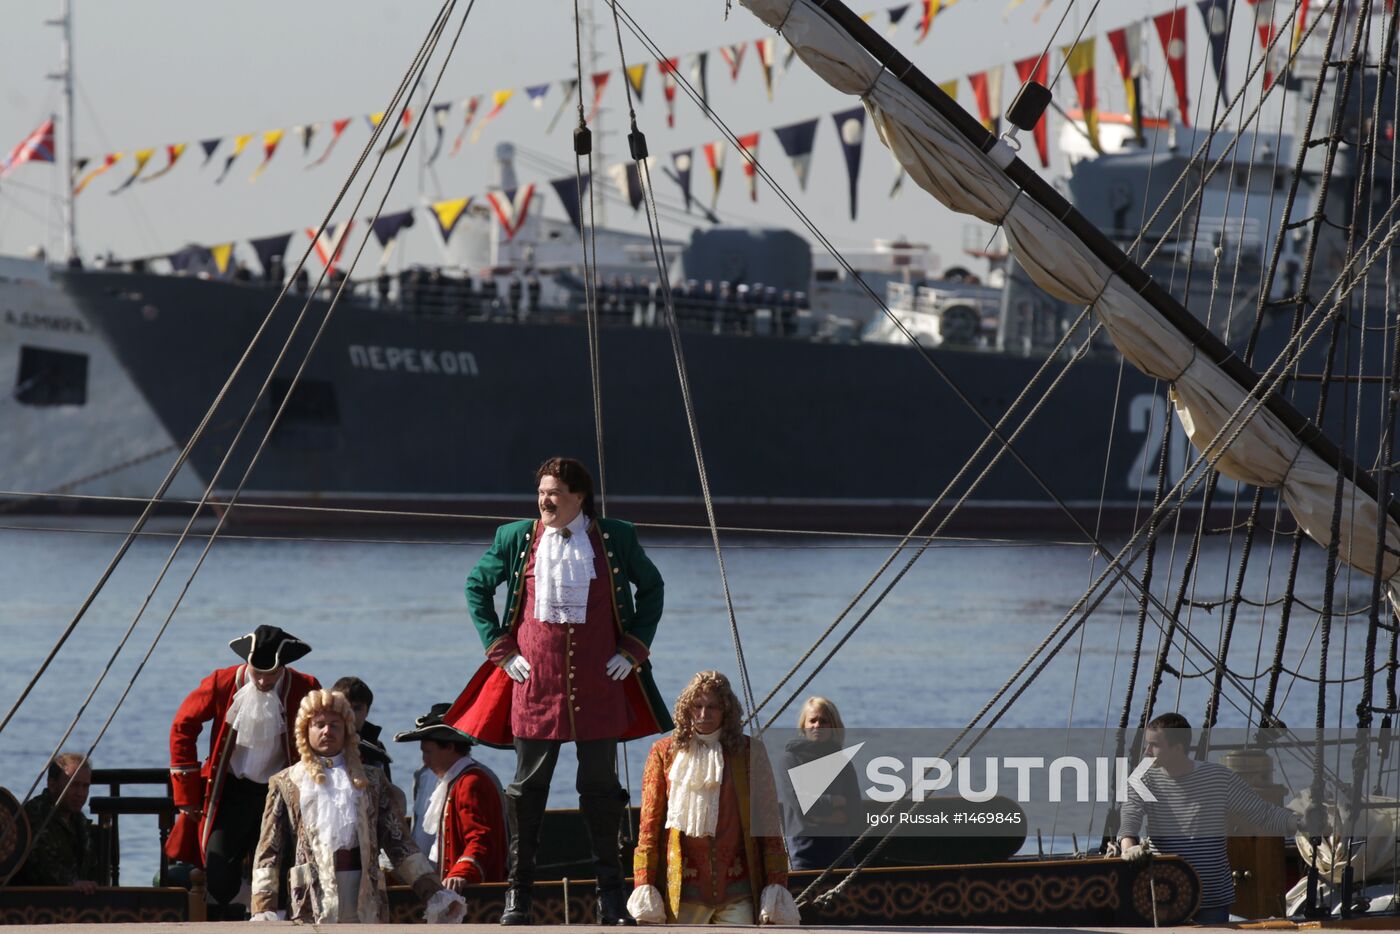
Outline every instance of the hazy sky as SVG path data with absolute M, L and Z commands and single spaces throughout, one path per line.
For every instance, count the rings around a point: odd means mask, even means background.
M 191 3 L 187 0 L 76 0 L 77 154 L 90 157 L 123 150 L 127 158 L 78 198 L 79 242 L 85 254 L 113 250 L 119 257 L 168 252 L 189 242 L 214 243 L 302 229 L 317 222 L 369 135 L 364 115 L 383 108 L 439 5 L 433 0 L 240 0 L 236 3 Z M 796 60 L 767 101 L 752 41 L 772 33 L 737 3 L 726 21 L 723 0 L 632 0 L 627 6 L 669 56 L 709 49 L 711 104 L 736 132 L 745 134 L 821 115 L 809 183 L 798 202 L 841 248 L 864 248 L 876 237 L 904 236 L 933 244 L 947 263 L 958 262 L 967 224 L 910 184 L 892 200 L 893 161 L 871 132 L 867 134 L 856 222 L 848 219 L 845 166 L 829 114 L 856 104 L 823 84 Z M 477 0 L 437 100 L 485 95 L 478 121 L 495 89 L 516 88 L 518 93 L 478 142 L 424 173 L 414 153 L 385 210 L 483 192 L 495 178 L 494 145 L 507 140 L 560 164 L 571 165 L 570 114 L 545 133 L 561 99 L 558 81 L 574 73 L 573 4 L 557 0 Z M 1070 0 L 1053 0 L 1035 23 L 1044 0 L 1028 0 L 1008 13 L 1008 0 L 964 0 L 940 15 L 927 42 L 914 45 L 917 4 L 891 38 L 929 77 L 941 81 L 1034 54 L 1045 45 Z M 42 25 L 59 11 L 58 0 L 5 0 L 5 54 L 0 59 L 0 151 L 6 151 L 59 106 L 57 84 L 43 78 L 58 65 L 58 30 Z M 57 253 L 59 172 L 50 166 L 28 165 L 0 181 L 0 252 L 16 253 L 42 242 Z M 639 114 L 653 153 L 666 162 L 673 150 L 696 147 L 695 193 L 708 202 L 711 187 L 698 147 L 720 137 L 695 106 L 678 94 L 676 128 L 667 129 L 659 80 L 651 68 Z M 773 193 L 760 185 L 758 203 L 750 203 L 738 156 L 730 152 L 718 211 L 727 222 L 798 226 Z M 290 132 L 263 177 L 251 184 L 265 130 L 354 116 L 333 158 L 315 170 L 303 168 L 327 144 L 328 126 L 313 142 L 309 159 Z M 132 169 L 131 151 L 179 142 L 192 144 L 173 173 L 115 196 L 109 194 Z M 1163 0 L 1102 0 L 1090 35 L 1173 6 Z M 623 84 L 615 73 L 604 95 L 607 161 L 625 158 Z M 421 222 L 401 246 L 399 260 L 433 262 L 442 259 L 435 232 Z M 608 7 L 596 1 L 598 61 L 584 72 L 617 68 L 618 58 Z M 773 134 L 764 132 L 757 153 L 781 183 L 797 194 L 797 181 Z M 521 180 L 541 183 L 542 208 L 556 218 L 564 215 L 546 181 L 565 173 L 541 167 L 538 158 L 519 164 Z M 1121 90 L 1106 43 L 1099 40 L 1100 92 L 1107 106 L 1121 107 Z M 235 134 L 257 134 L 222 185 L 213 184 Z M 1188 45 L 1193 84 L 1206 47 L 1196 11 L 1190 9 Z M 717 47 L 742 42 L 748 46 L 737 82 L 732 82 Z M 1094 3 L 1076 0 L 1057 42 L 1070 41 Z M 607 209 L 609 224 L 642 230 L 641 218 L 624 205 Z M 531 107 L 521 88 L 553 81 L 542 111 Z M 203 169 L 198 139 L 227 137 L 211 164 Z M 644 60 L 639 44 L 624 31 L 629 65 Z M 669 181 L 658 179 L 658 194 L 675 201 L 679 193 Z M 447 148 L 461 123 L 461 109 L 453 106 Z M 1250 34 L 1237 23 L 1233 46 L 1240 50 Z M 887 25 L 886 3 L 874 8 L 877 28 Z M 683 238 L 688 230 L 672 221 L 662 233 Z M 1008 66 L 1004 94 L 1009 100 L 1017 84 Z M 145 172 L 151 175 L 165 163 L 163 147 Z M 1056 96 L 1068 107 L 1072 90 L 1063 82 Z M 965 82 L 960 101 L 973 107 Z

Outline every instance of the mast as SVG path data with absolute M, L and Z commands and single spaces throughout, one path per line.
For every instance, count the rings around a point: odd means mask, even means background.
M 62 88 L 62 111 L 59 117 L 64 141 L 62 167 L 62 183 L 63 187 L 62 210 L 64 229 L 63 247 L 65 259 L 71 266 L 77 259 L 75 204 L 73 195 L 74 163 L 74 111 L 72 21 L 72 0 L 61 0 L 61 18 L 46 21 L 46 25 L 57 26 L 61 28 L 61 56 L 59 72 L 48 75 L 50 79 L 60 81 Z

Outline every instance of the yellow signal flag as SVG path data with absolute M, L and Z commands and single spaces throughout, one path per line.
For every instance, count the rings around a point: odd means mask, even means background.
M 283 130 L 279 129 L 264 132 L 262 139 L 263 140 L 264 160 L 257 166 L 249 181 L 256 181 L 265 170 L 285 134 Z
M 210 253 L 220 274 L 224 276 L 228 272 L 232 258 L 233 242 L 229 242 L 210 247 Z
M 73 194 L 76 198 L 94 179 L 108 171 L 123 157 L 123 153 L 117 152 L 107 155 L 101 164 L 94 168 L 79 179 L 74 188 Z
M 648 64 L 644 62 L 639 64 L 630 66 L 626 68 L 626 77 L 629 85 L 640 103 L 643 98 L 643 87 Z
M 156 150 L 153 148 L 139 150 L 134 153 L 134 159 L 136 166 L 132 176 L 132 180 L 140 176 L 148 163 L 153 156 Z
M 224 166 L 220 174 L 215 180 L 215 184 L 221 184 L 228 174 L 232 166 L 252 139 L 254 134 L 245 134 L 236 136 L 232 150 L 225 160 Z
M 1093 148 L 1102 153 L 1099 135 L 1099 118 L 1096 96 L 1095 73 L 1095 38 L 1091 36 L 1070 47 L 1062 47 L 1066 68 L 1069 72 L 1076 90 L 1085 123 L 1086 133 Z
M 167 154 L 167 165 L 152 175 L 142 179 L 143 184 L 159 178 L 171 171 L 175 166 L 179 159 L 187 148 L 187 144 L 181 143 L 168 145 L 166 148 Z
M 934 20 L 942 7 L 952 5 L 941 0 L 923 0 L 923 8 L 918 25 L 919 34 L 916 43 L 921 43 L 927 38 Z
M 135 168 L 131 175 L 120 185 L 108 194 L 115 195 L 124 191 L 137 181 L 155 152 L 154 148 L 139 150 L 134 153 Z
M 472 201 L 471 197 L 466 197 L 437 202 L 429 205 L 430 209 L 433 213 L 443 237 L 444 243 L 448 241 L 455 227 Z
M 501 112 L 509 100 L 515 93 L 514 89 L 505 89 L 492 92 L 492 108 L 477 125 L 470 139 L 471 143 L 476 143 L 485 129 Z

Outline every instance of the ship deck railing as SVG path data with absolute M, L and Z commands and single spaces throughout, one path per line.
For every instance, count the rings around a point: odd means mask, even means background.
M 165 844 L 174 825 L 176 810 L 172 795 L 168 770 L 161 768 L 109 768 L 93 770 L 93 787 L 107 785 L 109 795 L 89 797 L 89 808 L 98 821 L 98 851 L 99 883 L 120 885 L 120 818 L 125 815 L 153 815 L 157 817 L 159 832 L 160 852 L 157 886 L 170 886 L 169 860 L 165 853 Z M 123 789 L 132 786 L 157 786 L 160 793 L 136 796 L 123 795 Z

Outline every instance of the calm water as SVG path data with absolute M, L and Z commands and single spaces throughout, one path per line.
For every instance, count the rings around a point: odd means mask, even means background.
M 379 543 L 220 540 L 93 757 L 99 767 L 166 766 L 170 718 L 185 695 L 212 669 L 237 661 L 225 644 L 261 623 L 277 624 L 307 640 L 315 650 L 297 666 L 328 684 L 346 673 L 362 676 L 377 694 L 371 718 L 390 734 L 407 728 L 432 702 L 453 699 L 483 656 L 465 613 L 463 578 L 486 544 L 486 532 L 463 532 L 469 543 Z M 944 543 L 927 553 L 808 689 L 836 700 L 848 724 L 870 726 L 962 726 L 1081 595 L 1092 574 L 1087 547 L 1034 542 Z M 872 539 L 727 540 L 727 566 L 754 694 L 762 698 L 878 567 L 891 544 Z M 0 700 L 7 710 L 116 549 L 118 523 L 83 522 L 86 533 L 52 530 L 77 520 L 27 520 L 48 529 L 0 530 L 0 635 L 4 641 Z M 152 535 L 139 542 L 0 740 L 0 783 L 22 798 L 105 665 L 167 555 L 173 540 Z M 669 537 L 642 530 L 644 543 L 666 578 L 666 612 L 653 648 L 656 679 L 669 701 L 697 669 L 737 672 L 716 564 L 707 539 Z M 1096 725 L 1117 716 L 1128 668 L 1136 604 L 1115 592 L 1002 722 L 1009 726 Z M 187 546 L 66 746 L 85 749 L 111 712 L 192 566 L 197 548 Z M 1245 675 L 1263 668 L 1271 651 L 1277 609 L 1243 608 L 1237 625 L 1230 667 Z M 157 860 L 154 819 L 123 821 L 123 882 L 137 885 L 153 875 Z M 1245 593 L 1254 600 L 1277 596 L 1282 587 L 1288 547 L 1281 541 L 1270 577 L 1267 538 L 1259 541 Z M 1233 576 L 1228 542 L 1214 539 L 1206 546 L 1197 600 L 1220 600 Z M 1358 673 L 1365 632 L 1365 613 L 1334 629 L 1332 677 Z M 1299 608 L 1293 619 L 1288 662 L 1316 674 L 1315 614 Z M 1197 723 L 1205 704 L 1206 678 L 1165 681 L 1161 710 L 1178 707 Z M 1299 596 L 1316 606 L 1321 602 L 1323 553 L 1309 545 L 1300 574 Z M 1316 690 L 1300 680 L 1286 698 L 1284 718 L 1297 725 L 1312 724 Z M 573 763 L 566 750 L 556 777 L 552 805 L 571 806 Z M 1208 645 L 1218 643 L 1221 615 L 1197 610 L 1190 626 Z M 393 748 L 397 781 L 407 788 L 418 759 L 416 745 Z M 1332 724 L 1352 725 L 1356 685 L 1330 701 Z M 635 799 L 647 744 L 634 742 L 627 751 Z M 512 771 L 513 753 L 487 749 L 479 757 L 505 777 Z M 1221 725 L 1245 725 L 1244 713 L 1227 703 Z M 1368 581 L 1353 582 L 1353 606 L 1369 600 Z M 362 537 L 415 537 L 363 529 Z M 1157 647 L 1157 633 L 1149 624 L 1149 653 Z M 1158 569 L 1172 561 L 1167 548 Z

